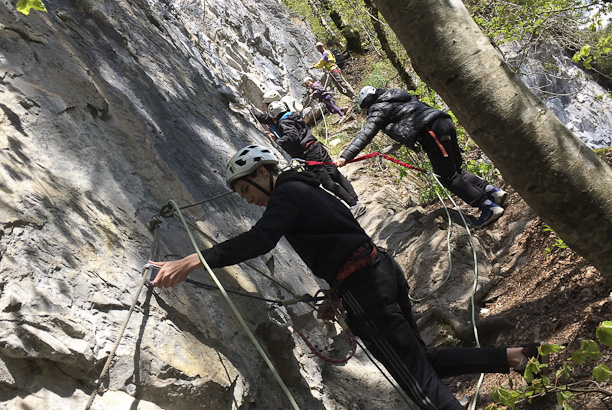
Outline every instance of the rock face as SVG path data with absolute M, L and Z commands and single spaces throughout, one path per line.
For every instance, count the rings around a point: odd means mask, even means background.
M 502 46 L 501 48 L 509 64 L 518 69 L 520 77 L 529 87 L 534 94 L 542 98 L 544 102 L 566 126 L 571 131 L 592 149 L 612 146 L 612 99 L 607 91 L 599 85 L 586 73 L 575 64 L 567 54 L 558 44 L 550 42 L 541 43 L 534 47 L 525 48 L 514 42 Z
M 251 143 L 270 144 L 249 115 L 248 104 L 259 105 L 266 89 L 281 89 L 299 99 L 304 91 L 301 80 L 318 57 L 309 28 L 285 12 L 280 1 L 158 1 L 148 0 L 90 1 L 56 0 L 48 3 L 49 13 L 18 14 L 12 1 L 0 0 L 0 408 L 84 409 L 135 298 L 137 302 L 107 374 L 102 380 L 103 392 L 94 399 L 93 409 L 291 409 L 290 402 L 221 294 L 182 284 L 174 289 L 138 292 L 145 261 L 176 259 L 195 251 L 178 217 L 163 218 L 155 240 L 146 225 L 171 198 L 181 206 L 212 199 L 183 211 L 199 230 L 198 243 L 203 248 L 248 229 L 262 213 L 235 195 L 225 195 L 224 172 L 225 160 L 239 148 Z M 269 321 L 266 302 L 231 295 L 247 326 L 255 335 L 301 409 L 403 409 L 407 406 L 360 350 L 345 366 L 333 366 L 315 357 L 296 334 Z M 380 243 L 392 248 L 411 277 L 441 275 L 447 267 L 432 268 L 447 250 L 439 215 L 424 215 L 410 204 L 377 195 L 375 184 L 363 182 L 357 189 L 370 206 L 364 225 Z M 283 239 L 275 250 L 246 264 L 216 271 L 225 288 L 274 299 L 316 292 L 320 287 Z M 338 327 L 322 325 L 304 304 L 290 309 L 294 322 L 327 354 L 338 358 L 349 352 Z M 430 303 L 465 309 L 470 294 L 472 266 L 457 262 L 457 280 Z M 477 242 L 484 282 L 491 266 Z M 191 275 L 196 280 L 213 283 L 204 270 Z M 419 249 L 428 249 L 416 267 L 411 262 Z M 456 251 L 469 262 L 472 254 L 459 246 Z
M 194 251 L 178 218 L 163 219 L 153 255 L 153 236 L 145 226 L 171 198 L 183 206 L 225 194 L 224 167 L 228 157 L 248 143 L 270 144 L 248 114 L 247 104 L 260 105 L 262 92 L 272 88 L 282 89 L 299 98 L 306 68 L 318 59 L 308 27 L 291 18 L 277 1 L 178 2 L 137 0 L 79 2 L 60 0 L 48 3 L 49 13 L 33 12 L 26 17 L 17 12 L 13 1 L 0 1 L 0 145 L 0 266 L 0 408 L 84 408 L 117 338 L 134 298 L 139 297 L 107 376 L 101 380 L 105 392 L 94 399 L 93 409 L 225 409 L 235 408 L 290 409 L 290 402 L 220 292 L 203 290 L 184 284 L 174 289 L 154 291 L 147 288 L 138 295 L 142 265 L 149 259 L 176 259 Z M 298 336 L 268 320 L 267 303 L 236 296 L 231 298 L 301 408 L 405 408 L 403 402 L 361 352 L 345 366 L 330 366 L 315 357 Z M 274 299 L 316 292 L 320 287 L 284 241 L 272 253 L 245 264 L 216 272 L 225 288 Z M 198 236 L 198 244 L 204 247 L 248 229 L 262 213 L 234 194 L 185 210 L 187 216 L 206 236 Z M 311 341 L 332 356 L 341 357 L 349 351 L 335 327 L 326 327 L 316 320 L 310 308 L 300 305 L 291 311 Z M 194 273 L 193 279 L 212 283 L 206 271 Z

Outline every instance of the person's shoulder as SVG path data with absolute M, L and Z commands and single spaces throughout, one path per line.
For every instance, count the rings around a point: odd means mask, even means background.
M 282 172 L 278 177 L 276 185 L 277 188 L 283 187 L 293 189 L 295 189 L 290 187 L 301 186 L 318 186 L 319 182 L 316 178 L 314 174 L 308 171 L 300 171 L 293 169 L 289 169 L 289 170 Z

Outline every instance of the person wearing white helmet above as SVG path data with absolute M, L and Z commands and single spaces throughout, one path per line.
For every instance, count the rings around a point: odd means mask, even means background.
M 407 92 L 399 89 L 379 89 L 366 85 L 359 93 L 358 101 L 362 109 L 367 109 L 368 116 L 364 125 L 336 162 L 336 166 L 343 166 L 347 161 L 355 158 L 372 140 L 377 133 L 381 130 L 393 139 L 413 150 L 417 141 L 426 153 L 434 171 L 438 175 L 443 186 L 470 205 L 481 209 L 481 215 L 471 224 L 476 228 L 483 228 L 497 220 L 504 212 L 502 207 L 507 193 L 464 169 L 461 151 L 457 141 L 456 129 L 450 115 L 423 103 Z
M 300 116 L 290 112 L 282 101 L 271 102 L 268 108 L 268 114 L 275 121 L 280 137 L 271 137 L 293 158 L 298 158 L 310 161 L 328 163 L 328 165 L 307 165 L 308 169 L 314 173 L 324 188 L 331 192 L 346 203 L 355 217 L 359 217 L 366 211 L 366 207 L 359 199 L 352 185 L 333 163 L 332 159 L 322 143 L 318 141 Z
M 385 250 L 376 246 L 344 205 L 319 187 L 319 183 L 310 172 L 293 170 L 278 173 L 276 156 L 265 147 L 250 145 L 239 150 L 228 162 L 226 170 L 226 184 L 248 202 L 265 208 L 261 217 L 251 229 L 201 252 L 206 263 L 213 269 L 240 263 L 271 251 L 283 235 L 313 274 L 327 282 L 342 299 L 342 303 L 347 313 L 349 326 L 362 340 L 375 357 L 382 363 L 409 397 L 422 409 L 465 410 L 440 378 L 462 374 L 488 372 L 508 373 L 511 367 L 522 372 L 530 357 L 538 357 L 537 342 L 514 348 L 452 348 L 427 350 L 420 336 L 412 311 L 406 279 L 400 267 Z M 199 256 L 195 253 L 179 260 L 155 263 L 162 266 L 153 282 L 154 287 L 163 288 L 177 286 L 194 270 L 203 266 Z M 335 314 L 330 305 L 319 307 L 317 317 L 331 321 Z
M 281 101 L 284 102 L 290 111 L 295 113 L 299 113 L 303 110 L 303 105 L 289 95 L 282 97 L 280 93 L 276 90 L 269 90 L 263 94 L 262 100 L 266 112 L 261 111 L 250 105 L 250 111 L 260 123 L 269 128 L 266 134 L 271 137 L 271 134 L 276 137 L 280 136 L 273 120 L 267 113 L 268 108 L 270 103 L 277 101 Z
M 323 81 L 324 86 L 327 86 L 330 81 L 341 93 L 352 99 L 355 97 L 353 88 L 351 86 L 345 79 L 341 70 L 336 63 L 336 59 L 333 53 L 325 48 L 324 42 L 317 42 L 315 46 L 317 50 L 321 53 L 321 59 L 310 68 L 317 69 L 323 69 L 326 73 L 325 78 Z
M 319 102 L 324 104 L 326 108 L 329 113 L 337 113 L 341 117 L 345 116 L 344 115 L 341 109 L 337 107 L 334 103 L 330 92 L 325 89 L 322 84 L 318 81 L 311 77 L 307 77 L 304 79 L 304 83 L 310 90 L 310 94 L 311 98 Z

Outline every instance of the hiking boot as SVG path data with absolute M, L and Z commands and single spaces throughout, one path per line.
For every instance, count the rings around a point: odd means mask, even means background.
M 350 210 L 354 217 L 355 218 L 357 218 L 366 212 L 366 207 L 362 202 L 358 201 L 357 200 L 356 204 L 350 207 Z
M 502 216 L 504 209 L 494 203 L 491 205 L 481 205 L 480 208 L 482 212 L 479 218 L 472 223 L 473 227 L 478 229 L 483 228 L 489 225 Z
M 507 197 L 507 192 L 497 188 L 494 188 L 493 190 L 486 193 L 487 196 L 489 200 L 490 200 L 496 204 L 501 207 L 504 203 Z
M 538 347 L 542 346 L 540 342 L 532 342 L 530 343 L 521 345 L 522 349 L 522 355 L 520 363 L 514 369 L 515 371 L 523 373 L 530 359 L 535 358 L 541 364 L 549 364 L 549 355 L 539 355 Z M 541 373 L 544 375 L 548 374 L 548 367 L 541 368 Z

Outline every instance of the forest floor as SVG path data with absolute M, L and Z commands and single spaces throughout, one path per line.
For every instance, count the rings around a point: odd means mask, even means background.
M 612 284 L 606 281 L 597 270 L 569 248 L 530 209 L 511 186 L 500 180 L 499 185 L 509 193 L 505 216 L 494 224 L 501 235 L 508 230 L 512 223 L 526 217 L 532 220 L 514 243 L 508 244 L 503 241 L 488 241 L 486 233 L 479 233 L 481 239 L 491 246 L 490 252 L 500 260 L 492 261 L 500 266 L 501 281 L 490 291 L 483 305 L 479 306 L 481 317 L 500 315 L 507 318 L 515 328 L 495 335 L 493 341 L 483 337 L 480 341 L 483 346 L 514 346 L 535 340 L 565 346 L 561 353 L 550 355 L 550 376 L 554 379 L 555 372 L 579 345 L 581 340 L 595 339 L 595 332 L 599 322 L 612 320 Z M 572 409 L 595 410 L 612 409 L 611 389 L 609 384 L 604 383 L 597 386 L 592 383 L 592 368 L 600 362 L 611 367 L 612 350 L 602 346 L 603 357 L 596 363 L 592 360 L 583 365 L 575 366 L 572 378 L 563 384 L 571 384 L 575 390 L 594 391 L 604 387 L 606 393 L 578 393 L 571 402 Z M 478 394 L 478 409 L 484 409 L 491 401 L 491 391 L 493 387 L 502 385 L 508 387 L 512 382 L 515 388 L 527 386 L 520 374 L 513 372 L 509 375 L 487 374 Z M 365 76 L 372 72 L 372 55 L 352 60 L 344 72 L 350 84 L 361 85 Z M 445 380 L 458 398 L 473 399 L 479 376 L 462 376 Z M 518 405 L 518 409 L 560 409 L 554 393 Z M 350 127 L 349 121 L 355 122 L 354 128 L 359 129 L 365 118 L 364 114 L 356 113 L 341 122 L 343 128 Z M 612 149 L 600 154 L 612 166 Z M 388 184 L 397 184 L 397 177 L 388 177 Z M 477 148 L 470 151 L 469 155 L 482 155 Z M 428 210 L 442 206 L 432 202 Z M 494 249 L 502 243 L 506 250 Z M 348 101 L 341 97 L 339 106 Z M 375 178 L 385 178 L 379 174 Z

